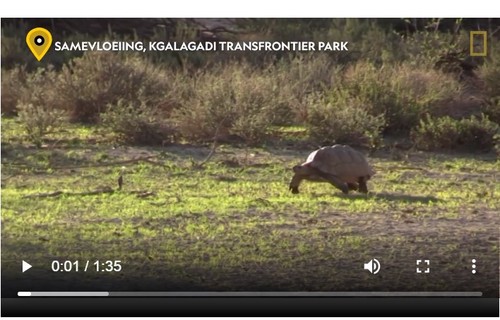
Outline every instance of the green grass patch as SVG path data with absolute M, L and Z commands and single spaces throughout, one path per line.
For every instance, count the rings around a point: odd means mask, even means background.
M 59 147 L 35 149 L 16 143 L 2 159 L 2 258 L 7 261 L 19 261 L 21 247 L 38 248 L 31 255 L 32 261 L 44 261 L 49 257 L 56 259 L 121 259 L 136 277 L 146 276 L 151 270 L 140 266 L 145 263 L 153 268 L 167 264 L 174 277 L 193 283 L 217 283 L 223 288 L 234 283 L 231 275 L 243 267 L 258 270 L 265 267 L 267 274 L 275 274 L 278 287 L 281 268 L 300 268 L 315 285 L 314 274 L 324 272 L 331 262 L 370 255 L 375 241 L 380 250 L 398 245 L 418 251 L 415 239 L 425 238 L 431 234 L 441 234 L 445 237 L 467 237 L 475 233 L 495 232 L 492 221 L 499 209 L 498 161 L 487 156 L 442 155 L 426 153 L 410 154 L 406 163 L 385 158 L 368 158 L 378 173 L 369 181 L 370 194 L 353 193 L 346 196 L 328 184 L 304 182 L 297 196 L 288 191 L 293 165 L 304 161 L 307 152 L 285 150 L 241 149 L 223 145 L 201 169 L 193 165 L 206 157 L 210 149 L 184 146 L 161 148 L 114 148 L 105 143 L 93 144 L 94 131 L 82 127 L 73 131 Z M 142 161 L 110 165 L 114 162 L 135 159 L 144 155 L 153 156 L 153 162 Z M 434 248 L 442 255 L 457 250 L 446 246 Z M 209 280 L 201 279 L 213 270 L 225 271 Z M 117 180 L 123 170 L 123 189 L 118 190 Z M 6 132 L 6 141 L 12 141 L 13 132 Z M 82 139 L 80 145 L 71 144 L 72 138 Z M 97 190 L 108 190 L 102 193 L 88 194 Z

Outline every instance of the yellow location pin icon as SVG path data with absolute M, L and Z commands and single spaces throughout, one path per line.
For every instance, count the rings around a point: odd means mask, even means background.
M 26 37 L 26 41 L 29 48 L 34 55 L 37 59 L 39 61 L 42 59 L 49 49 L 52 43 L 52 36 L 50 32 L 44 28 L 38 27 L 29 31 Z

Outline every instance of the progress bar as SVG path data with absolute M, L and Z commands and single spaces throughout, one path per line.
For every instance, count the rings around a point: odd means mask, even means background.
M 45 291 L 35 291 L 33 292 L 21 291 L 17 293 L 19 297 L 101 297 L 110 296 L 109 292 L 79 292 Z
M 274 297 L 272 296 L 281 297 L 481 297 L 484 293 L 475 291 L 467 292 L 455 292 L 451 291 L 435 292 L 418 291 L 414 292 L 379 292 L 375 291 L 355 292 L 216 292 L 218 291 L 210 292 L 100 292 L 68 292 L 46 291 L 35 291 L 29 292 L 25 291 L 18 292 L 18 297 Z

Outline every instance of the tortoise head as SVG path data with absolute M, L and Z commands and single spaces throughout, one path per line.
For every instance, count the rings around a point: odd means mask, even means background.
M 312 168 L 307 164 L 303 165 L 297 165 L 293 167 L 293 170 L 295 174 L 305 176 L 312 174 L 313 172 Z
M 300 193 L 299 192 L 299 186 L 302 180 L 307 177 L 307 170 L 304 165 L 297 165 L 292 168 L 295 174 L 294 175 L 291 181 L 289 186 L 289 190 L 294 194 Z

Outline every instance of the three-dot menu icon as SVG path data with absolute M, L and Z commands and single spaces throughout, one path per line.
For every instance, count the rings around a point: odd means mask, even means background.
M 29 31 L 26 37 L 26 42 L 30 50 L 39 62 L 48 51 L 52 43 L 52 36 L 50 32 L 44 28 L 38 27 Z
M 473 259 L 471 260 L 472 264 L 472 274 L 476 274 L 477 270 L 476 272 L 476 264 L 477 260 L 475 259 Z

